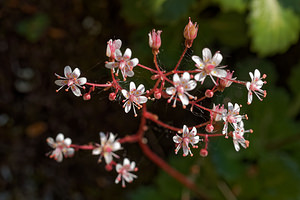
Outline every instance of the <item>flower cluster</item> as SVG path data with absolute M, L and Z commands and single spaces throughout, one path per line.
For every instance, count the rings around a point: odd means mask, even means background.
M 208 142 L 211 137 L 219 137 L 232 138 L 235 150 L 239 151 L 241 147 L 245 148 L 249 147 L 249 141 L 244 138 L 245 133 L 253 133 L 252 129 L 245 130 L 243 120 L 248 118 L 246 114 L 240 114 L 241 105 L 229 102 L 221 105 L 212 104 L 212 108 L 201 102 L 205 99 L 214 97 L 214 93 L 221 93 L 233 84 L 239 84 L 248 90 L 247 105 L 252 103 L 254 94 L 261 100 L 266 97 L 267 91 L 262 89 L 266 75 L 255 69 L 254 73 L 250 72 L 250 81 L 241 81 L 233 76 L 233 71 L 225 69 L 226 65 L 221 65 L 223 57 L 219 50 L 213 54 L 209 48 L 203 48 L 201 57 L 195 54 L 191 58 L 197 68 L 191 70 L 177 69 L 182 67 L 181 63 L 188 49 L 192 47 L 198 31 L 198 25 L 190 19 L 183 32 L 185 40 L 185 48 L 173 70 L 166 71 L 158 64 L 157 57 L 162 44 L 161 37 L 162 31 L 153 29 L 148 35 L 149 39 L 149 46 L 152 50 L 154 67 L 150 67 L 140 64 L 139 58 L 132 58 L 132 51 L 128 47 L 122 54 L 121 47 L 123 42 L 119 39 L 107 41 L 106 55 L 108 59 L 103 67 L 110 69 L 111 79 L 104 84 L 90 83 L 83 77 L 79 78 L 80 70 L 76 67 L 73 72 L 70 66 L 64 68 L 64 77 L 55 74 L 59 80 L 54 83 L 60 87 L 57 91 L 67 85 L 66 92 L 70 87 L 75 96 L 81 96 L 84 89 L 83 100 L 90 100 L 92 92 L 97 88 L 104 88 L 104 91 L 112 90 L 108 96 L 110 101 L 121 101 L 126 114 L 132 110 L 136 118 L 140 112 L 141 119 L 137 133 L 118 138 L 112 133 L 106 134 L 100 131 L 100 143 L 90 143 L 86 145 L 79 145 L 71 144 L 71 139 L 65 138 L 62 134 L 58 134 L 55 141 L 51 138 L 47 139 L 48 144 L 54 149 L 49 155 L 60 163 L 64 157 L 74 156 L 74 150 L 91 150 L 93 155 L 99 155 L 98 163 L 104 158 L 106 170 L 111 171 L 114 167 L 118 175 L 114 183 L 122 182 L 122 186 L 125 187 L 125 182 L 129 183 L 138 177 L 132 172 L 137 172 L 136 164 L 125 157 L 122 164 L 115 161 L 121 158 L 116 152 L 123 150 L 122 143 L 138 143 L 145 155 L 173 177 L 190 187 L 190 185 L 175 173 L 169 172 L 170 167 L 147 146 L 144 137 L 147 133 L 148 127 L 147 121 L 151 121 L 164 128 L 172 135 L 176 155 L 182 148 L 183 156 L 193 156 L 192 149 L 200 148 L 199 154 L 204 157 L 208 155 Z M 180 101 L 183 109 L 190 108 L 191 113 L 196 108 L 207 114 L 208 121 L 190 126 L 184 125 L 179 127 L 175 127 L 160 120 L 158 116 L 150 111 L 152 106 L 147 102 L 164 100 L 170 104 L 173 100 L 172 107 L 176 107 L 176 103 Z M 137 67 L 148 71 L 152 74 L 147 83 L 136 85 L 133 78 L 135 74 L 133 69 Z M 210 77 L 213 86 L 200 91 L 204 84 L 206 77 Z M 223 127 L 218 130 L 219 124 L 223 123 Z M 122 82 L 119 77 L 119 70 L 122 75 Z M 153 80 L 153 87 L 149 86 Z M 145 90 L 145 85 L 150 89 Z

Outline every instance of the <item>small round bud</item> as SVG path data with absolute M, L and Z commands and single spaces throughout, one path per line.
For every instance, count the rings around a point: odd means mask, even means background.
M 215 93 L 211 90 L 207 89 L 205 93 L 205 96 L 208 98 L 212 98 L 214 94 Z
M 160 99 L 161 97 L 161 92 L 159 90 L 155 90 L 154 95 L 155 99 Z
M 115 100 L 116 96 L 117 95 L 113 92 L 109 94 L 109 100 L 111 101 Z
M 206 132 L 211 133 L 213 132 L 214 128 L 214 127 L 212 124 L 208 124 L 205 128 Z
M 209 152 L 205 149 L 201 149 L 200 152 L 200 156 L 205 157 L 207 157 L 208 153 Z
M 88 93 L 87 93 L 83 95 L 83 99 L 86 100 L 86 101 L 91 99 L 91 95 Z
M 113 167 L 112 166 L 111 164 L 107 164 L 105 167 L 105 168 L 107 171 L 111 171 Z

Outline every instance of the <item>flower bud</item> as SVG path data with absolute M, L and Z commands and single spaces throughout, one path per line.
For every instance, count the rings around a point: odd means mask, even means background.
M 229 81 L 232 79 L 233 80 L 237 78 L 232 78 L 233 74 L 233 72 L 231 72 L 228 70 L 227 69 L 227 74 L 225 78 L 220 80 L 220 85 L 219 83 L 218 88 L 220 91 L 224 91 L 225 88 L 230 86 L 232 83 L 232 81 Z
M 111 101 L 115 100 L 116 96 L 117 95 L 113 92 L 109 94 L 109 100 Z
M 205 149 L 201 149 L 200 152 L 200 156 L 205 157 L 207 157 L 208 153 L 209 152 Z
M 156 89 L 158 90 L 155 90 L 154 95 L 155 99 L 160 99 L 161 98 L 161 94 L 160 90 Z
M 205 132 L 212 133 L 214 129 L 214 126 L 211 124 L 208 124 L 205 129 L 207 131 Z
M 205 93 L 205 96 L 208 98 L 212 98 L 214 94 L 215 93 L 211 90 L 207 89 Z
M 83 95 L 83 99 L 86 100 L 90 100 L 91 99 L 91 95 L 88 93 L 87 93 Z
M 193 24 L 191 20 L 191 18 L 189 18 L 189 22 L 185 27 L 183 34 L 185 39 L 186 39 L 185 43 L 186 47 L 190 48 L 192 45 L 193 41 L 197 36 L 198 28 L 197 23 Z
M 151 33 L 150 31 L 149 35 L 148 33 L 149 39 L 149 45 L 152 49 L 153 54 L 156 55 L 159 53 L 159 49 L 161 45 L 161 39 L 160 35 L 162 31 L 160 30 L 159 30 L 156 32 L 154 28 Z

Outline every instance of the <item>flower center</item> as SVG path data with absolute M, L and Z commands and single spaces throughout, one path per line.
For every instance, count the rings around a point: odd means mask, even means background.
M 108 152 L 108 153 L 112 152 L 112 148 L 109 146 L 105 146 L 104 148 L 104 152 Z
M 189 143 L 189 138 L 188 137 L 184 137 L 183 139 L 183 143 L 187 143 L 185 144 Z
M 184 92 L 184 87 L 180 85 L 180 86 L 177 87 L 177 92 L 183 94 Z
M 208 64 L 204 67 L 204 71 L 208 74 L 212 73 L 211 72 L 215 67 L 215 65 L 209 64 Z
M 230 115 L 227 117 L 227 121 L 230 123 L 234 123 L 235 121 L 235 120 L 234 116 Z

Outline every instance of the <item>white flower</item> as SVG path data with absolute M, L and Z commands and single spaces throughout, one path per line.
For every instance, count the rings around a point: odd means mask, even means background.
M 115 141 L 115 136 L 113 133 L 109 133 L 109 136 L 104 134 L 105 133 L 101 132 L 99 133 L 100 137 L 100 143 L 102 144 L 96 144 L 98 147 L 94 149 L 93 148 L 92 154 L 95 155 L 100 155 L 98 162 L 101 162 L 102 157 L 104 157 L 106 164 L 110 164 L 113 159 L 113 157 L 119 158 L 119 156 L 114 153 L 114 152 L 122 149 L 121 145 L 116 139 Z
M 122 165 L 118 163 L 116 166 L 116 171 L 118 174 L 117 178 L 115 179 L 115 183 L 118 184 L 122 179 L 122 187 L 125 187 L 125 181 L 129 183 L 131 183 L 135 177 L 136 178 L 138 177 L 134 174 L 133 174 L 129 172 L 137 171 L 137 168 L 135 168 L 135 162 L 130 162 L 128 158 L 124 158 L 123 165 Z
M 166 93 L 170 95 L 171 95 L 169 102 L 175 96 L 173 105 L 175 108 L 176 102 L 177 96 L 178 96 L 184 106 L 189 104 L 189 98 L 195 98 L 195 97 L 191 95 L 186 91 L 190 91 L 192 90 L 197 86 L 196 81 L 192 80 L 190 80 L 190 75 L 188 72 L 184 72 L 181 78 L 180 78 L 178 74 L 174 74 L 173 77 L 173 81 L 174 87 L 170 87 L 166 88 Z
M 223 116 L 227 111 L 228 110 L 224 109 L 224 105 L 223 104 L 220 108 L 220 105 L 217 105 L 217 107 L 214 103 L 213 106 L 213 108 L 211 114 L 212 119 L 215 121 L 221 121 Z
M 182 146 L 183 152 L 183 156 L 187 156 L 190 152 L 190 155 L 193 156 L 193 155 L 190 149 L 189 144 L 191 144 L 193 148 L 197 148 L 198 147 L 194 145 L 196 144 L 200 141 L 199 136 L 195 135 L 197 134 L 197 131 L 195 127 L 194 126 L 190 132 L 187 126 L 185 124 L 183 127 L 183 132 L 182 137 L 176 134 L 177 135 L 173 137 L 173 141 L 177 144 L 176 145 L 175 153 L 176 155 Z
M 111 69 L 118 68 L 117 72 L 117 74 L 119 69 L 120 69 L 124 80 L 126 80 L 127 75 L 129 77 L 130 77 L 134 76 L 133 67 L 135 67 L 139 62 L 140 61 L 136 58 L 130 60 L 132 53 L 130 49 L 128 48 L 127 48 L 123 56 L 121 52 L 118 48 L 115 52 L 116 56 L 116 61 L 118 62 L 109 62 L 105 64 L 105 68 L 106 67 Z
M 211 51 L 207 48 L 205 48 L 202 50 L 203 60 L 198 56 L 195 55 L 191 57 L 196 64 L 196 66 L 200 71 L 200 73 L 196 74 L 195 77 L 194 77 L 196 81 L 200 81 L 202 85 L 207 75 L 209 75 L 214 83 L 216 86 L 217 84 L 212 76 L 219 77 L 217 78 L 222 78 L 226 77 L 227 73 L 223 68 L 227 66 L 222 66 L 218 67 L 218 66 L 221 62 L 223 58 L 220 52 L 216 52 L 212 58 L 212 56 Z
M 253 97 L 253 92 L 262 102 L 262 98 L 260 97 L 266 97 L 266 90 L 262 90 L 261 87 L 267 82 L 261 80 L 267 77 L 266 76 L 265 74 L 261 77 L 260 71 L 256 69 L 255 68 L 254 74 L 254 76 L 252 72 L 249 72 L 249 74 L 251 78 L 251 82 L 247 82 L 246 85 L 247 90 L 248 88 L 248 104 L 251 104 Z
M 61 162 L 63 160 L 63 156 L 67 158 L 67 157 L 71 157 L 73 156 L 75 151 L 73 147 L 72 149 L 70 146 L 72 142 L 70 138 L 68 138 L 64 139 L 64 135 L 61 133 L 59 133 L 56 138 L 56 142 L 52 137 L 48 137 L 47 140 L 48 145 L 54 149 L 49 157 L 52 158 L 54 158 L 57 162 Z
M 233 105 L 231 102 L 228 102 L 228 110 L 224 112 L 222 117 L 224 122 L 224 126 L 222 132 L 224 135 L 225 133 L 227 138 L 228 130 L 228 124 L 229 122 L 232 126 L 237 123 L 241 122 L 242 118 L 243 119 L 247 117 L 243 115 L 239 115 L 240 109 L 240 107 L 236 102 L 234 106 Z
M 235 130 L 233 132 L 233 143 L 236 151 L 239 151 L 240 149 L 240 144 L 243 148 L 247 148 L 249 145 L 249 141 L 245 140 L 244 137 L 243 138 L 245 132 L 250 132 L 253 130 L 249 130 L 245 131 L 244 129 L 244 125 L 243 121 L 241 121 L 239 122 L 234 124 L 234 128 Z
M 114 59 L 115 59 L 116 56 L 115 51 L 120 49 L 122 44 L 122 41 L 119 39 L 113 41 L 111 38 L 107 43 L 106 56 L 111 58 Z
M 121 91 L 123 95 L 126 99 L 123 101 L 125 102 L 123 106 L 125 108 L 125 112 L 128 113 L 131 109 L 132 106 L 134 111 L 135 116 L 137 116 L 135 108 L 136 106 L 138 109 L 142 108 L 142 104 L 147 102 L 147 97 L 140 95 L 144 94 L 145 88 L 143 84 L 140 84 L 136 90 L 136 86 L 134 82 L 130 82 L 130 90 L 129 92 L 124 89 Z
M 56 90 L 57 92 L 65 86 L 69 86 L 68 87 L 66 90 L 67 92 L 70 87 L 75 96 L 81 96 L 81 92 L 79 88 L 77 87 L 83 88 L 82 85 L 84 85 L 87 81 L 88 80 L 84 77 L 78 78 L 80 75 L 80 70 L 77 68 L 75 68 L 73 72 L 70 66 L 66 66 L 64 69 L 64 73 L 65 77 L 59 76 L 61 75 L 55 74 L 57 77 L 58 78 L 63 80 L 56 80 L 55 83 L 56 85 L 61 86 L 58 90 Z

